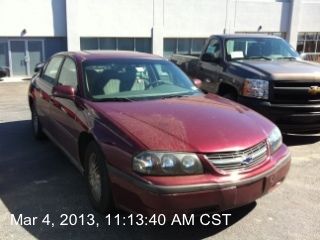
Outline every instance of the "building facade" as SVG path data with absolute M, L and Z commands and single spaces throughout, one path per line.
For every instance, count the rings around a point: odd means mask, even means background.
M 0 67 L 6 67 L 12 76 L 28 75 L 32 74 L 35 64 L 48 58 L 57 51 L 65 51 L 101 49 L 106 50 L 128 50 L 148 52 L 168 57 L 173 53 L 190 54 L 199 54 L 206 38 L 212 34 L 233 33 L 264 33 L 277 35 L 283 37 L 300 52 L 320 52 L 320 0 L 159 0 L 0 0 L 0 5 L 2 20 L 0 24 Z

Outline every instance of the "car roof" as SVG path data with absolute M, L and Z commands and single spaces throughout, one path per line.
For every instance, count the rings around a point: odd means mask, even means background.
M 56 55 L 66 55 L 74 58 L 78 60 L 79 61 L 91 60 L 108 59 L 131 59 L 152 60 L 163 60 L 165 59 L 159 56 L 146 53 L 129 51 L 119 51 L 99 50 L 87 50 L 85 51 L 75 51 L 61 52 Z

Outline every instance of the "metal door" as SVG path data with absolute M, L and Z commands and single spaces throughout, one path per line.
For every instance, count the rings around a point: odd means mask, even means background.
M 27 45 L 25 40 L 10 40 L 9 43 L 10 44 L 11 66 L 13 76 L 24 76 L 28 75 L 28 62 L 29 60 L 27 54 Z

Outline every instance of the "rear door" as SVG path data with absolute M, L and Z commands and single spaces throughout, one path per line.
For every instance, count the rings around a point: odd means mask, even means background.
M 81 110 L 77 105 L 75 99 L 70 99 L 56 96 L 52 96 L 52 102 L 50 110 L 50 115 L 53 122 L 53 127 L 54 131 L 53 135 L 60 145 L 66 151 L 75 159 L 76 159 L 78 155 L 78 151 L 77 144 L 78 137 L 83 128 L 80 120 Z M 57 85 L 70 86 L 77 90 L 78 90 L 78 80 L 76 64 L 74 60 L 69 57 L 66 57 L 61 68 L 58 78 Z
M 62 55 L 54 57 L 47 63 L 39 77 L 35 80 L 36 82 L 36 88 L 35 92 L 36 98 L 36 107 L 39 118 L 42 126 L 45 130 L 50 132 L 51 128 L 51 120 L 49 116 L 49 112 L 50 104 L 52 93 L 53 86 L 56 84 L 57 78 L 58 73 L 64 58 Z
M 218 89 L 220 78 L 221 75 L 223 71 L 223 67 L 218 63 L 208 62 L 209 61 L 204 61 L 200 59 L 199 73 L 199 77 L 202 81 L 202 88 L 207 91 L 210 92 L 216 93 Z M 216 58 L 217 60 L 218 58 L 222 59 L 222 55 L 223 51 L 222 47 L 221 42 L 218 38 L 211 38 L 207 47 L 204 53 L 210 54 Z

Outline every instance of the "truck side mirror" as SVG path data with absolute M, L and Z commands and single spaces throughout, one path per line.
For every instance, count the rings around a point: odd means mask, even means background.
M 209 53 L 204 53 L 201 58 L 201 60 L 206 62 L 210 62 L 214 63 L 219 64 L 221 59 L 220 58 L 216 58 L 213 54 Z

